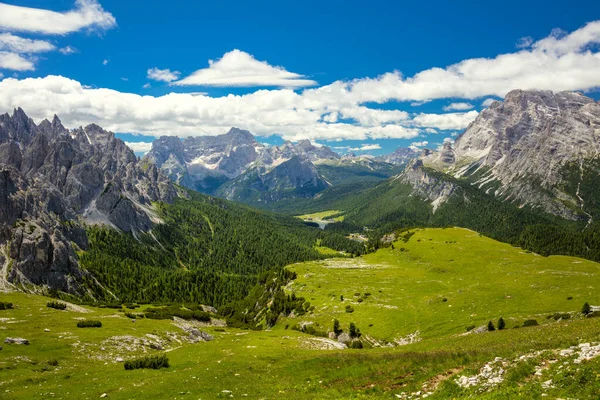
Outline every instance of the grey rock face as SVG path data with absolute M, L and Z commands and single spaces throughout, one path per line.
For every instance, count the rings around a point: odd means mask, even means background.
M 446 202 L 457 190 L 457 186 L 449 181 L 433 176 L 427 172 L 421 160 L 417 159 L 412 161 L 407 166 L 404 172 L 396 177 L 403 183 L 411 185 L 414 189 L 414 193 L 423 198 L 429 200 L 433 208 L 434 213 L 439 206 Z
M 0 245 L 7 248 L 11 267 L 2 278 L 13 284 L 42 285 L 54 289 L 81 294 L 81 284 L 86 272 L 80 270 L 72 243 L 82 249 L 87 249 L 87 237 L 80 221 L 81 217 L 89 223 L 104 223 L 125 231 L 145 231 L 151 228 L 153 215 L 150 205 L 152 201 L 173 201 L 178 195 L 171 181 L 153 166 L 142 166 L 129 148 L 112 134 L 94 124 L 71 131 L 64 128 L 57 116 L 51 121 L 44 120 L 37 126 L 20 108 L 11 115 L 0 115 Z
M 454 148 L 456 158 L 453 173 L 458 177 L 481 166 L 490 170 L 476 184 L 483 185 L 487 182 L 495 181 L 500 183 L 500 188 L 492 193 L 502 199 L 538 207 L 547 212 L 567 218 L 579 217 L 567 203 L 577 207 L 579 200 L 563 192 L 561 188 L 563 183 L 560 171 L 566 164 L 587 159 L 597 158 L 600 153 L 600 104 L 580 93 L 531 90 L 527 91 L 516 90 L 507 94 L 504 102 L 494 102 L 489 109 L 482 111 L 478 117 L 456 141 Z

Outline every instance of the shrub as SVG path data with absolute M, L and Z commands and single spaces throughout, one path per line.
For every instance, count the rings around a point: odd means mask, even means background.
M 82 320 L 77 323 L 77 327 L 82 328 L 98 328 L 102 327 L 102 323 L 100 321 L 94 320 Z
M 47 360 L 49 361 L 47 362 L 49 366 L 58 366 L 59 364 L 59 362 L 55 359 L 49 359 L 51 360 Z
M 47 303 L 47 307 L 60 310 L 65 310 L 67 307 L 68 306 L 64 303 L 59 302 L 55 301 L 51 301 Z
M 537 321 L 538 320 L 533 319 L 529 319 L 531 320 L 526 320 L 523 325 L 524 327 L 537 326 L 539 325 Z
M 362 342 L 359 340 L 355 340 L 351 342 L 349 347 L 353 349 L 362 349 L 364 347 Z
M 468 332 L 476 328 L 476 326 L 475 325 L 471 325 L 467 327 L 466 330 Z
M 137 317 L 137 315 L 129 312 L 125 312 L 125 316 L 131 319 L 136 319 Z
M 6 310 L 11 309 L 13 308 L 13 304 L 9 302 L 0 302 L 0 310 Z
M 498 328 L 498 330 L 502 330 L 505 329 L 506 325 L 506 324 L 503 318 L 501 317 L 500 317 L 497 324 Z
M 487 326 L 487 330 L 490 331 L 495 331 L 495 329 L 494 325 L 492 321 L 489 321 Z
M 582 314 L 587 315 L 591 313 L 591 307 L 589 303 L 587 302 L 585 302 L 582 308 Z
M 573 298 L 573 296 L 569 296 L 568 295 L 567 300 L 572 300 Z
M 354 312 L 354 308 L 352 306 L 348 305 L 345 308 L 346 313 L 350 313 Z
M 155 355 L 153 356 L 149 356 L 127 361 L 124 364 L 125 370 L 129 370 L 140 369 L 144 368 L 147 369 L 152 369 L 169 368 L 169 361 L 166 355 Z

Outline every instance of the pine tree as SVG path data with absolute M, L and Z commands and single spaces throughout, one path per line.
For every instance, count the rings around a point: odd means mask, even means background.
M 585 302 L 582 308 L 582 314 L 587 315 L 591 313 L 591 307 L 588 302 Z
M 357 337 L 357 330 L 356 326 L 354 322 L 351 322 L 349 326 L 349 334 L 351 338 L 353 338 Z
M 337 337 L 341 332 L 342 334 L 342 329 L 340 329 L 340 324 L 338 320 L 334 318 L 333 331 Z
M 497 324 L 498 328 L 498 330 L 504 330 L 506 325 L 504 319 L 501 317 L 500 317 Z
M 492 321 L 489 321 L 487 327 L 488 331 L 495 331 L 495 329 L 494 325 Z

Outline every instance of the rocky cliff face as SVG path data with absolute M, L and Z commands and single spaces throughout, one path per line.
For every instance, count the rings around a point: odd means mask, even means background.
M 141 167 L 132 151 L 111 133 L 94 124 L 70 131 L 65 128 L 56 116 L 50 121 L 44 120 L 37 126 L 20 108 L 12 114 L 0 115 L 0 251 L 0 280 L 12 285 L 46 285 L 51 288 L 81 294 L 81 284 L 85 271 L 80 271 L 73 246 L 85 249 L 88 242 L 81 222 L 106 224 L 128 232 L 144 231 L 150 229 L 154 216 L 151 207 L 153 201 L 173 201 L 178 195 L 171 181 L 160 173 L 155 166 Z
M 598 158 L 600 153 L 600 104 L 582 94 L 573 92 L 529 91 L 516 90 L 507 94 L 504 102 L 494 102 L 489 109 L 482 111 L 476 120 L 458 137 L 454 146 L 454 159 L 452 173 L 458 177 L 470 175 L 477 171 L 475 184 L 499 198 L 523 205 L 531 205 L 553 214 L 572 219 L 581 218 L 581 201 L 575 194 L 565 190 L 564 169 L 590 159 Z

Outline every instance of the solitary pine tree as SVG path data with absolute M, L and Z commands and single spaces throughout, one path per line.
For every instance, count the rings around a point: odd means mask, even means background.
M 333 331 L 336 334 L 334 335 L 338 335 L 343 332 L 342 331 L 340 328 L 340 324 L 338 320 L 334 318 Z
M 349 326 L 349 334 L 351 338 L 354 338 L 358 336 L 357 334 L 357 330 L 356 326 L 354 322 L 351 322 Z
M 582 314 L 587 315 L 591 313 L 591 307 L 588 302 L 585 302 L 582 308 Z
M 501 317 L 500 317 L 497 324 L 498 328 L 498 330 L 504 330 L 506 325 L 504 319 Z
M 494 325 L 492 321 L 489 321 L 487 327 L 488 331 L 495 331 L 495 329 Z

